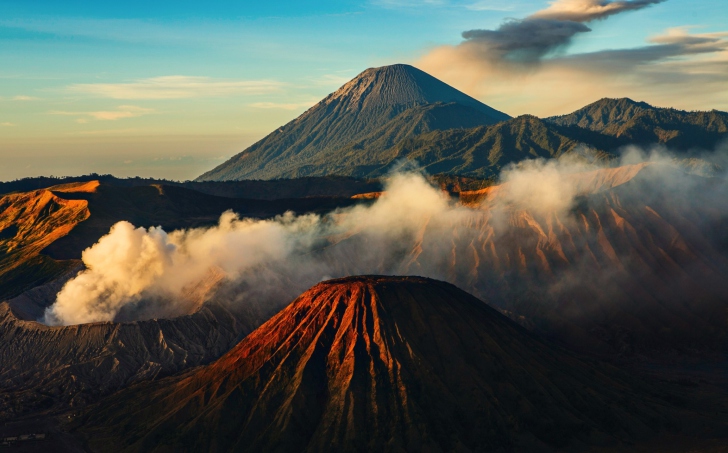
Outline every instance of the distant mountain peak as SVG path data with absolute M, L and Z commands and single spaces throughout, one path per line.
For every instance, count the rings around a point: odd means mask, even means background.
M 627 105 L 638 106 L 644 108 L 653 108 L 655 107 L 645 102 L 639 101 L 635 101 L 630 98 L 625 97 L 621 98 L 612 98 L 604 97 L 593 103 L 583 108 L 587 109 L 591 106 L 604 105 Z
M 560 126 L 575 127 L 586 129 L 619 139 L 622 145 L 638 145 L 647 146 L 657 143 L 664 144 L 675 149 L 688 149 L 695 148 L 712 149 L 723 140 L 728 132 L 728 113 L 716 111 L 686 111 L 673 108 L 661 108 L 627 98 L 603 98 L 569 114 L 547 118 L 546 121 Z
M 491 114 L 496 112 L 475 99 L 463 93 L 415 67 L 407 64 L 395 64 L 393 65 L 371 68 L 364 71 L 322 101 L 323 105 L 338 101 L 347 103 L 347 109 L 363 110 L 399 106 L 409 106 L 429 104 L 457 102 Z
M 588 105 L 569 114 L 551 117 L 546 119 L 547 121 L 562 125 L 573 125 L 592 130 L 601 131 L 611 126 L 618 126 L 627 122 L 642 112 L 656 108 L 644 102 L 635 101 L 626 97 L 624 98 L 603 98 Z
M 366 70 L 289 123 L 279 128 L 261 140 L 216 168 L 200 176 L 197 180 L 210 181 L 253 179 L 273 179 L 297 177 L 334 175 L 364 177 L 379 176 L 387 172 L 396 158 L 391 151 L 397 142 L 424 132 L 474 127 L 493 124 L 510 119 L 508 115 L 494 109 L 418 69 L 407 64 L 395 64 Z

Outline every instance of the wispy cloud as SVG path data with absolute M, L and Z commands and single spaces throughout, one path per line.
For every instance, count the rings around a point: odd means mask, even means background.
M 352 79 L 352 78 L 356 73 L 356 71 L 347 70 L 345 71 L 339 71 L 343 74 L 325 74 L 317 78 L 314 83 L 321 86 L 333 86 L 338 87 L 343 85 Z
M 123 135 L 127 135 L 139 132 L 141 130 L 134 128 L 127 128 L 123 129 L 117 129 L 97 130 L 83 131 L 71 132 L 67 135 L 78 136 L 104 136 Z
M 284 84 L 278 81 L 266 80 L 237 80 L 215 79 L 208 77 L 173 75 L 136 80 L 132 82 L 118 83 L 75 84 L 66 88 L 69 92 L 85 94 L 114 99 L 130 99 L 153 100 L 178 99 L 202 97 L 217 97 L 237 95 L 252 95 L 265 94 L 280 91 Z
M 15 127 L 16 125 L 15 123 L 7 122 L 2 122 L 1 124 L 0 122 L 0 127 Z
M 40 100 L 40 98 L 24 95 L 18 95 L 11 98 L 14 101 L 33 101 Z
M 77 116 L 76 122 L 83 124 L 88 122 L 89 120 L 112 121 L 121 119 L 132 118 L 147 115 L 155 112 L 155 110 L 131 105 L 121 105 L 116 110 L 100 111 L 74 112 L 70 111 L 52 111 L 48 113 L 54 115 Z
M 272 109 L 293 110 L 297 110 L 303 108 L 307 108 L 312 106 L 318 101 L 314 100 L 304 102 L 296 103 L 286 103 L 264 102 L 253 103 L 249 105 L 254 108 L 263 109 Z
M 376 6 L 388 9 L 412 9 L 426 7 L 448 8 L 455 9 L 465 9 L 473 11 L 509 11 L 513 9 L 514 5 L 512 1 L 496 0 L 423 0 L 373 0 L 369 3 Z
M 562 21 L 589 22 L 625 12 L 639 10 L 665 1 L 667 0 L 629 0 L 621 1 L 599 0 L 557 0 L 552 2 L 549 7 L 538 12 L 529 17 L 532 19 L 548 19 Z
M 382 7 L 387 8 L 407 8 L 427 6 L 442 6 L 450 4 L 447 0 L 372 0 L 371 4 Z
M 465 9 L 473 11 L 511 11 L 515 8 L 513 2 L 505 2 L 497 0 L 481 0 L 470 3 L 464 5 Z
M 132 19 L 108 19 L 61 17 L 37 17 L 35 18 L 21 18 L 0 20 L 0 27 L 20 29 L 32 32 L 49 34 L 63 37 L 68 36 L 117 41 L 146 43 L 153 42 L 170 43 L 190 41 L 194 38 L 181 27 L 174 27 L 148 20 Z

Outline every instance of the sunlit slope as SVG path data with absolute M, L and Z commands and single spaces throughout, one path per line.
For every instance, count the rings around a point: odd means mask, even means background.
M 25 290 L 44 283 L 61 274 L 76 264 L 55 261 L 39 253 L 47 246 L 70 233 L 75 226 L 90 216 L 87 200 L 69 200 L 57 196 L 50 188 L 25 193 L 11 194 L 0 197 L 0 299 L 4 299 L 21 293 Z M 60 188 L 73 191 L 94 190 L 90 185 Z
M 543 451 L 571 445 L 607 445 L 648 436 L 666 427 L 665 402 L 642 393 L 645 389 L 608 367 L 597 369 L 541 342 L 481 301 L 447 283 L 415 277 L 352 277 L 317 284 L 216 362 L 189 375 L 134 387 L 109 398 L 78 422 L 93 449 L 100 452 L 112 446 L 121 451 Z

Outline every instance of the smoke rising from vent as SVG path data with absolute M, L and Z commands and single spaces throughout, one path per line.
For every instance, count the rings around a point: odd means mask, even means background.
M 625 167 L 600 167 L 583 159 L 532 160 L 508 167 L 501 175 L 501 184 L 485 191 L 466 207 L 430 185 L 422 175 L 409 172 L 390 176 L 384 194 L 373 203 L 339 210 L 325 216 L 288 214 L 269 220 L 241 219 L 231 211 L 223 214 L 217 226 L 166 233 L 159 228 L 136 228 L 128 222 L 121 222 L 82 255 L 88 269 L 69 281 L 58 295 L 56 303 L 47 309 L 44 321 L 49 324 L 73 324 L 124 319 L 135 319 L 184 314 L 208 299 L 235 307 L 266 304 L 279 308 L 312 285 L 324 279 L 361 274 L 418 275 L 446 280 L 504 307 L 513 291 L 535 290 L 562 293 L 586 282 L 608 279 L 600 284 L 614 283 L 616 268 L 621 279 L 629 269 L 647 273 L 642 262 L 651 258 L 630 256 L 629 247 L 620 250 L 623 240 L 651 242 L 658 248 L 639 253 L 670 254 L 673 246 L 683 240 L 683 232 L 650 217 L 650 238 L 640 239 L 641 231 L 630 233 L 623 224 L 658 208 L 671 197 L 670 208 L 688 220 L 699 214 L 694 207 L 704 203 L 719 223 L 727 216 L 725 179 L 714 178 L 711 193 L 702 193 L 706 178 L 690 176 L 675 167 L 673 159 L 660 153 L 649 156 L 634 148 L 624 155 Z M 723 262 L 686 242 L 680 259 L 693 259 Z M 696 243 L 702 247 L 713 238 L 701 236 Z M 219 274 L 210 285 L 200 284 Z M 643 200 L 634 210 L 628 204 Z
M 281 276 L 296 286 L 295 290 L 285 292 L 288 298 L 326 276 L 341 276 L 340 272 L 318 259 L 315 252 L 355 234 L 367 238 L 366 250 L 358 250 L 356 267 L 365 272 L 377 272 L 380 263 L 388 262 L 387 250 L 397 247 L 390 242 L 409 241 L 430 217 L 443 215 L 449 211 L 461 209 L 453 206 L 444 194 L 430 186 L 420 174 L 396 174 L 388 184 L 387 193 L 373 204 L 336 212 L 326 217 L 314 215 L 294 216 L 291 212 L 271 220 L 240 219 L 233 211 L 224 213 L 216 227 L 176 231 L 168 234 L 159 228 L 136 228 L 128 222 L 119 222 L 92 247 L 83 252 L 82 259 L 88 269 L 64 286 L 54 305 L 47 310 L 44 321 L 50 324 L 72 324 L 114 320 L 123 308 L 142 303 L 146 312 L 156 313 L 148 304 L 156 305 L 157 313 L 174 313 L 174 302 L 189 306 L 189 288 L 207 277 L 211 270 L 222 273 L 228 281 L 243 283 L 254 292 L 270 293 L 266 285 L 279 285 Z

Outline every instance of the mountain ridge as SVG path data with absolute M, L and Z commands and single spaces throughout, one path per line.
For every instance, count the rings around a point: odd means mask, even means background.
M 728 136 L 728 113 L 716 110 L 704 111 L 687 111 L 671 108 L 655 107 L 644 102 L 637 102 L 627 98 L 603 98 L 569 114 L 546 118 L 545 121 L 562 126 L 577 126 L 619 139 L 622 145 L 636 145 L 647 146 L 657 144 L 664 145 L 676 150 L 689 151 L 693 149 L 714 150 L 718 144 Z

